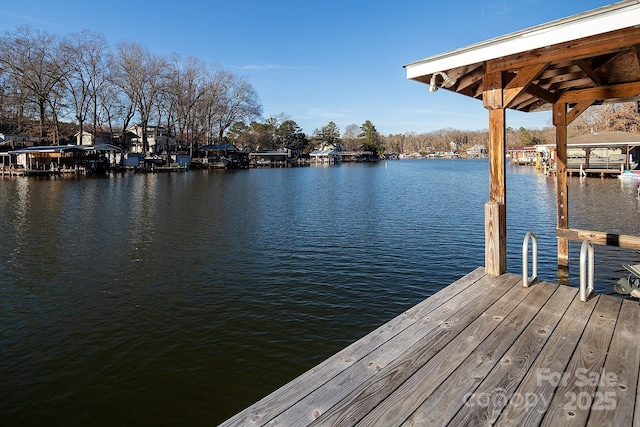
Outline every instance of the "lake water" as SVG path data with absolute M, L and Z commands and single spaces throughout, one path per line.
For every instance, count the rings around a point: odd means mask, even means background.
M 368 164 L 230 171 L 194 171 L 178 174 L 128 174 L 97 178 L 38 179 L 21 177 L 0 179 L 0 278 L 0 425 L 215 425 L 475 268 L 484 264 L 484 204 L 488 199 L 488 164 L 486 160 L 404 160 Z M 520 274 L 522 239 L 528 230 L 538 235 L 540 278 L 556 281 L 555 180 L 526 167 L 508 168 L 508 270 Z M 570 226 L 640 236 L 640 205 L 635 184 L 625 184 L 616 179 L 569 178 Z M 596 246 L 596 292 L 612 293 L 613 283 L 624 274 L 621 263 L 640 262 L 638 252 Z M 570 284 L 577 284 L 579 243 L 571 243 Z

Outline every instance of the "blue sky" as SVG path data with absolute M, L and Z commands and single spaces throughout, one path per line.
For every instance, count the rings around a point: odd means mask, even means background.
M 23 25 L 61 35 L 86 29 L 103 34 L 112 46 L 122 41 L 139 42 L 155 54 L 179 53 L 182 57 L 193 56 L 245 77 L 258 92 L 265 118 L 283 113 L 295 122 L 308 134 L 332 121 L 343 131 L 350 124 L 360 125 L 369 119 L 381 134 L 413 132 L 421 133 L 446 128 L 477 130 L 487 128 L 488 114 L 479 101 L 442 90 L 429 94 L 426 85 L 407 80 L 403 65 L 440 53 L 612 3 L 605 0 L 518 0 L 504 1 L 484 0 L 430 1 L 426 0 L 384 1 L 323 0 L 314 2 L 303 0 L 198 0 L 168 1 L 112 0 L 108 1 L 78 0 L 0 0 L 0 31 L 11 32 Z M 538 128 L 550 125 L 550 112 L 526 114 L 508 111 L 507 126 Z

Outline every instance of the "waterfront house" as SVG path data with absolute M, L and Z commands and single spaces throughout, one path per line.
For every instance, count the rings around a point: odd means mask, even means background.
M 147 126 L 146 131 L 149 152 L 158 154 L 168 152 L 172 152 L 176 150 L 176 137 L 170 134 L 169 130 L 162 126 Z M 139 124 L 128 127 L 127 131 L 135 135 L 135 137 L 132 137 L 130 143 L 130 152 L 135 153 L 143 153 L 143 143 L 142 139 L 143 135 L 143 127 Z
M 85 131 L 82 132 L 82 136 L 80 139 L 80 132 L 76 132 L 73 137 L 72 141 L 69 142 L 73 145 L 75 145 L 90 146 L 94 144 L 94 141 L 93 134 L 89 132 Z
M 466 153 L 467 157 L 474 158 L 485 158 L 487 155 L 487 151 L 486 146 L 482 145 L 475 145 L 470 149 L 466 150 Z
M 637 403 L 640 362 L 640 308 L 637 301 L 593 293 L 592 283 L 581 278 L 580 289 L 540 281 L 528 275 L 524 253 L 522 276 L 507 272 L 506 109 L 528 112 L 543 110 L 551 111 L 556 132 L 557 243 L 558 272 L 569 265 L 569 241 L 579 243 L 587 259 L 593 260 L 593 244 L 613 245 L 626 250 L 640 251 L 640 237 L 569 228 L 567 172 L 567 126 L 592 104 L 640 99 L 640 2 L 628 0 L 420 60 L 405 66 L 407 78 L 428 85 L 428 92 L 447 90 L 481 101 L 489 116 L 489 199 L 484 208 L 485 224 L 485 264 L 436 293 L 223 423 L 222 426 L 311 425 L 373 426 L 446 425 L 524 425 L 627 426 L 640 425 L 640 407 Z M 522 245 L 525 252 L 536 237 L 528 233 Z M 452 255 L 451 263 L 461 262 Z
M 34 137 L 26 135 L 8 134 L 0 133 L 0 137 L 2 140 L 2 145 L 7 146 L 12 149 L 15 149 L 21 147 L 25 147 L 32 146 L 39 142 L 39 138 Z

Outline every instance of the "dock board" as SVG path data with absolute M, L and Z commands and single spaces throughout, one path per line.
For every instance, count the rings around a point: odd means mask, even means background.
M 637 301 L 614 296 L 596 295 L 586 302 L 580 302 L 577 289 L 541 281 L 528 288 L 522 287 L 522 277 L 510 273 L 497 277 L 484 274 L 484 268 L 478 268 L 341 351 L 225 422 L 221 426 L 335 426 L 510 425 L 517 426 L 560 425 L 629 426 L 640 423 L 640 409 L 636 402 L 640 356 L 640 307 Z

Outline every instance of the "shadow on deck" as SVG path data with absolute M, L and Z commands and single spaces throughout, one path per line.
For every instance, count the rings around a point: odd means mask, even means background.
M 521 275 L 506 274 L 498 277 L 486 275 L 483 268 L 478 268 L 369 334 L 222 424 L 226 426 L 330 426 L 499 425 L 596 425 L 629 426 L 640 421 L 639 409 L 635 409 L 640 358 L 640 308 L 638 302 L 613 296 L 596 295 L 586 302 L 580 302 L 575 288 L 544 282 L 523 288 Z

